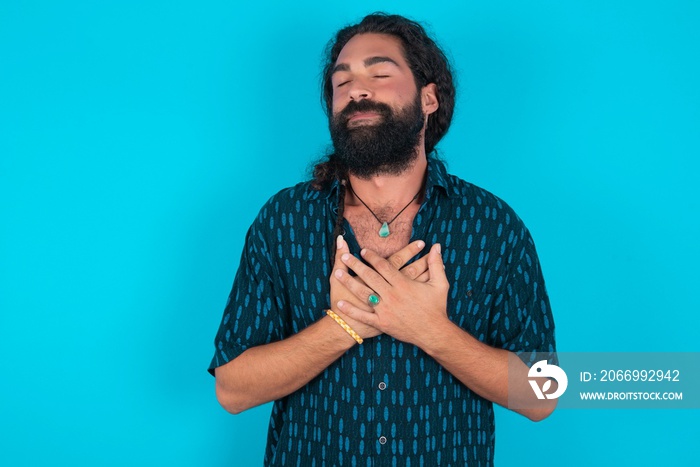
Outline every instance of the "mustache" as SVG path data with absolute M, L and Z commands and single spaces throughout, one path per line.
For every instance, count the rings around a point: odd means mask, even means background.
M 364 99 L 359 101 L 350 101 L 342 111 L 338 114 L 337 118 L 344 123 L 346 123 L 352 115 L 358 112 L 375 112 L 385 117 L 390 116 L 392 112 L 391 107 L 387 104 Z

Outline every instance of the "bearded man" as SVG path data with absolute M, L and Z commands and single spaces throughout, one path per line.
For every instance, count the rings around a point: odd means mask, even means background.
M 247 233 L 241 261 L 215 342 L 216 350 L 209 371 L 216 376 L 216 396 L 225 409 L 233 413 L 274 400 L 264 461 L 268 465 L 492 465 L 495 437 L 493 402 L 508 406 L 508 360 L 515 352 L 555 352 L 554 324 L 534 244 L 526 227 L 507 204 L 489 192 L 448 174 L 433 150 L 450 126 L 455 94 L 449 63 L 440 49 L 419 24 L 399 16 L 375 14 L 339 31 L 329 46 L 323 88 L 334 152 L 314 168 L 314 179 L 281 191 L 268 201 Z M 543 420 L 554 408 L 554 402 L 547 401 L 538 407 L 517 410 L 532 420 Z

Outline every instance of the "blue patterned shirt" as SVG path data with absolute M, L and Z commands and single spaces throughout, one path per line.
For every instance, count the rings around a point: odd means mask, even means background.
M 353 347 L 300 390 L 273 403 L 264 465 L 341 466 L 493 465 L 495 429 L 492 403 L 476 394 L 417 347 L 382 334 Z M 440 243 L 450 285 L 447 312 L 453 322 L 485 344 L 513 351 L 555 352 L 554 323 L 534 243 L 522 221 L 506 203 L 487 191 L 447 173 L 443 163 L 430 157 L 424 200 L 413 222 L 412 241 L 424 239 L 427 252 L 432 244 Z M 338 204 L 338 182 L 319 192 L 305 182 L 279 192 L 265 204 L 247 234 L 241 260 L 215 342 L 215 354 L 208 371 L 234 359 L 246 349 L 290 337 L 323 317 L 330 301 L 329 288 L 334 225 Z M 351 252 L 359 257 L 359 246 L 346 220 L 345 237 Z

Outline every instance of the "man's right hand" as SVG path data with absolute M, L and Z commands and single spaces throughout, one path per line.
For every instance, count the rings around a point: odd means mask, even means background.
M 345 320 L 352 329 L 360 335 L 363 339 L 377 336 L 382 333 L 375 328 L 351 319 L 338 310 L 337 304 L 339 300 L 347 301 L 368 312 L 373 312 L 367 300 L 361 303 L 356 296 L 341 283 L 335 275 L 335 270 L 340 269 L 347 273 L 349 268 L 339 259 L 344 253 L 350 253 L 347 243 L 342 236 L 337 236 L 336 251 L 334 264 L 330 279 L 330 287 L 331 309 Z M 389 262 L 411 279 L 425 283 L 429 278 L 426 258 L 422 258 L 408 266 L 401 269 L 407 262 L 421 251 L 425 245 L 424 241 L 417 241 L 411 243 L 387 259 Z M 367 297 L 374 292 L 368 287 L 364 286 L 365 290 L 363 295 Z

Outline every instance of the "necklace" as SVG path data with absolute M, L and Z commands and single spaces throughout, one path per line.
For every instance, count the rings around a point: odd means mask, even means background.
M 419 190 L 416 194 L 403 209 L 400 210 L 391 220 L 382 222 L 376 214 L 369 207 L 355 192 L 351 185 L 348 182 L 348 186 L 353 194 L 369 211 L 380 224 L 382 224 L 380 230 L 379 228 L 378 234 L 380 237 L 385 238 L 389 236 L 391 232 L 390 233 L 389 225 L 397 219 L 417 198 L 421 190 Z

